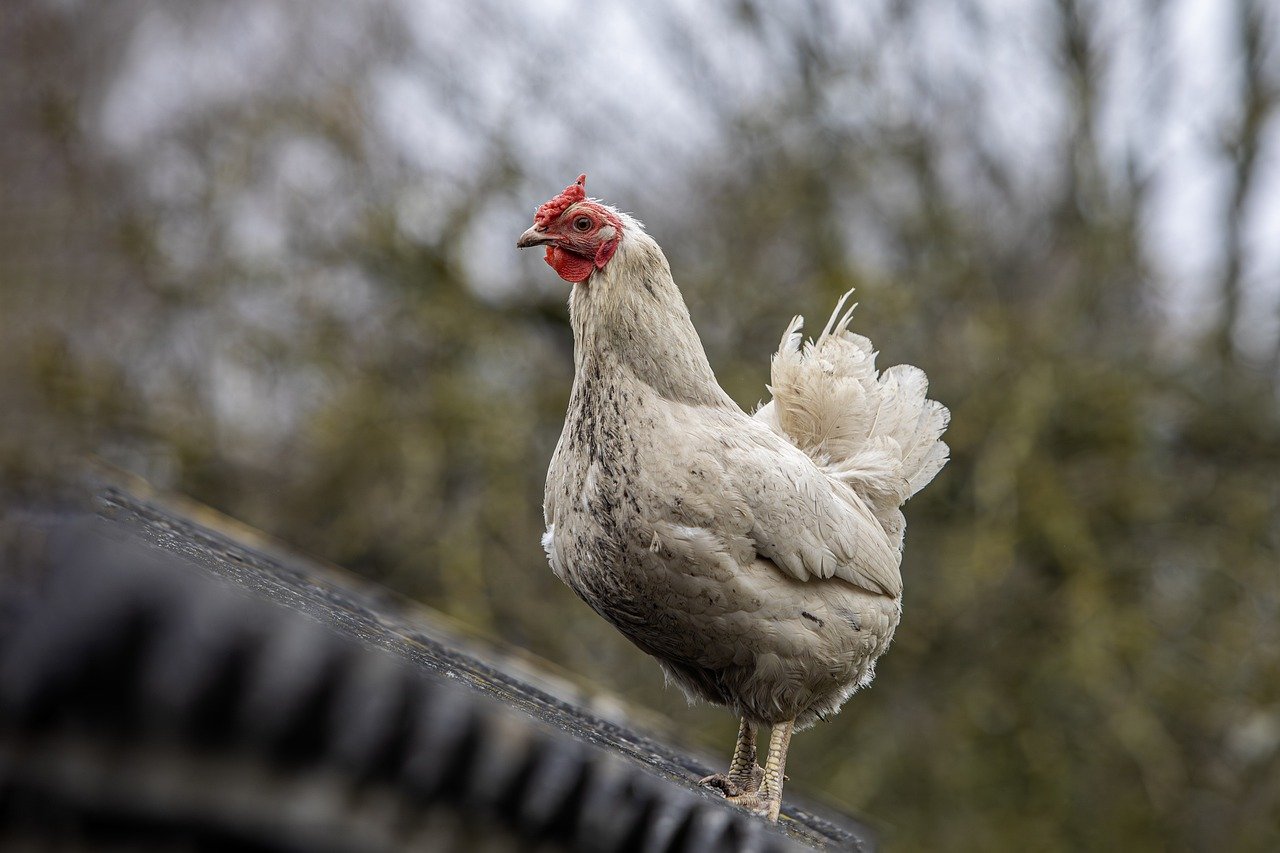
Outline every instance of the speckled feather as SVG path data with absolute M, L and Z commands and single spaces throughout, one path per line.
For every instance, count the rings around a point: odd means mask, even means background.
M 872 679 L 876 659 L 886 650 L 900 616 L 901 503 L 931 479 L 947 458 L 940 440 L 946 409 L 924 397 L 924 374 L 912 367 L 876 375 L 869 341 L 848 331 L 848 316 L 833 320 L 816 344 L 801 348 L 797 320 L 788 328 L 772 372 L 773 401 L 752 418 L 720 389 L 660 248 L 634 219 L 612 210 L 623 223 L 623 237 L 610 263 L 573 287 L 570 301 L 575 344 L 575 375 L 569 410 L 546 480 L 544 545 L 554 571 L 591 607 L 649 655 L 691 696 L 725 705 L 758 724 L 796 720 L 801 727 L 836 711 L 852 692 Z

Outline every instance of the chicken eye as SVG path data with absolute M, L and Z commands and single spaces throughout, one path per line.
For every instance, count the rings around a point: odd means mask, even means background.
M 573 226 L 578 232 L 585 232 L 589 230 L 592 224 L 590 218 L 585 216 L 581 216 L 574 219 Z

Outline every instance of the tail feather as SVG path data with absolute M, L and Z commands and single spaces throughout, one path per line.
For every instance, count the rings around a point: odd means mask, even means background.
M 816 341 L 802 343 L 802 317 L 794 318 L 785 331 L 772 364 L 769 390 L 774 398 L 758 410 L 755 415 L 812 457 L 834 477 L 848 484 L 866 501 L 890 533 L 901 536 L 901 505 L 934 478 L 948 460 L 949 450 L 941 438 L 950 418 L 943 404 L 927 398 L 928 379 L 921 369 L 905 364 L 880 371 L 875 368 L 876 353 L 869 339 L 848 330 L 856 304 L 845 308 L 852 291 L 843 295 Z

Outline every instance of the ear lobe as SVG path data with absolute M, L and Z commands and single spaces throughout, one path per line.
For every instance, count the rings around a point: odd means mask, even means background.
M 603 269 L 615 252 L 619 242 L 619 238 L 615 238 L 601 244 L 597 250 L 594 260 L 594 264 L 597 269 Z

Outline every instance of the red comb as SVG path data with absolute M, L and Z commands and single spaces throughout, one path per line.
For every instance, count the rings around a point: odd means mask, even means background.
M 569 207 L 574 204 L 585 199 L 585 188 L 586 174 L 580 174 L 576 182 L 568 187 L 559 194 L 539 207 L 535 215 L 535 225 L 545 227 L 549 225 Z

